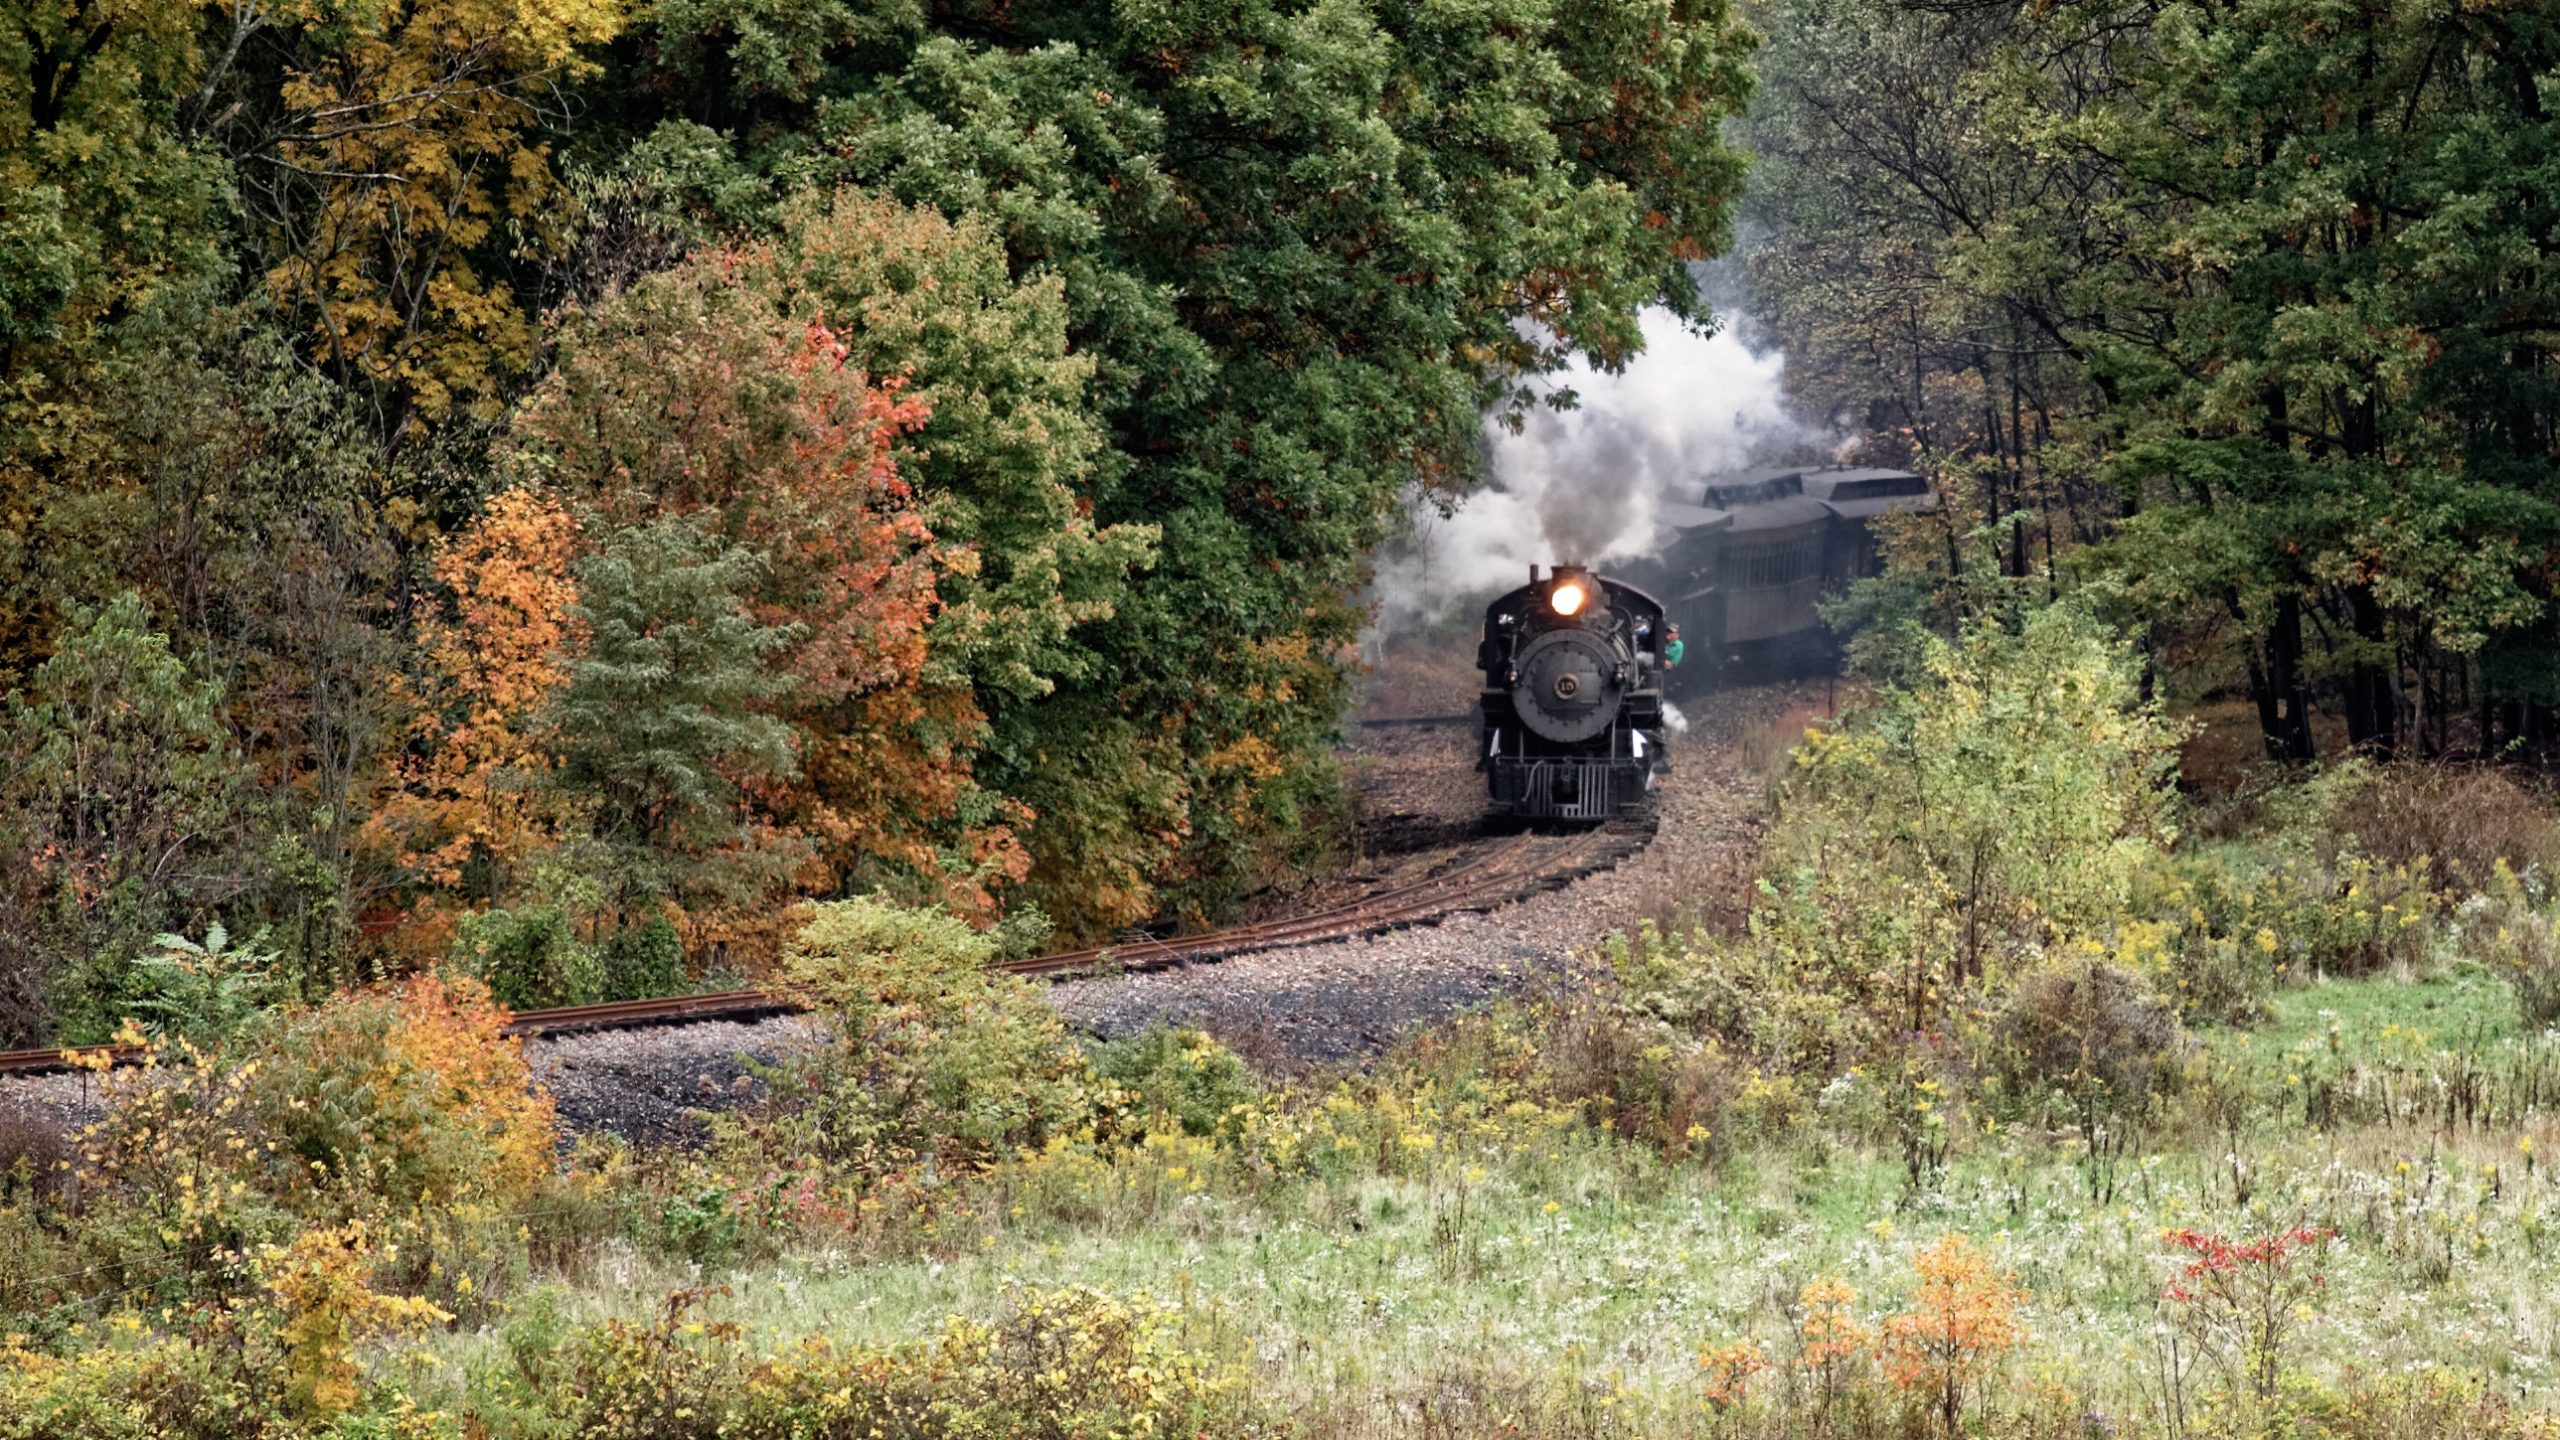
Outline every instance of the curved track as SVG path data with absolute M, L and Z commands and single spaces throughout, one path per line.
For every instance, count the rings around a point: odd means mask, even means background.
M 1485 843 L 1420 878 L 1378 889 L 1314 913 L 1186 936 L 1149 938 L 1004 962 L 998 968 L 1033 978 L 1061 978 L 1101 972 L 1152 970 L 1262 950 L 1352 938 L 1494 909 L 1620 863 L 1650 841 L 1656 823 L 1652 805 L 1595 828 L 1491 832 Z M 745 1020 L 792 1012 L 799 1007 L 785 995 L 746 990 L 524 1011 L 511 1018 L 507 1033 L 528 1037 L 643 1028 L 715 1020 Z M 115 1065 L 138 1060 L 140 1047 L 111 1046 L 0 1052 L 0 1075 L 66 1071 L 102 1053 Z

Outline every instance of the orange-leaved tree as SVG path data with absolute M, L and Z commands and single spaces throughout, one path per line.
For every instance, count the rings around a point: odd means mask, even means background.
M 601 526 L 627 527 L 680 516 L 759 558 L 760 576 L 743 597 L 759 620 L 794 632 L 775 660 L 792 682 L 761 703 L 795 729 L 796 765 L 738 777 L 756 845 L 798 841 L 807 857 L 789 880 L 803 894 L 886 887 L 983 917 L 994 910 L 993 890 L 1028 869 L 1013 831 L 1023 812 L 978 785 L 972 762 L 987 725 L 968 684 L 932 662 L 932 631 L 944 575 L 973 558 L 939 545 L 900 466 L 900 444 L 930 413 L 896 378 L 876 378 L 854 362 L 847 340 L 821 316 L 798 314 L 740 276 L 765 263 L 757 252 L 700 254 L 617 295 L 567 337 L 558 369 L 516 417 L 512 459 Z M 756 944 L 778 937 L 756 922 L 775 907 L 730 902 L 723 915 L 691 915 L 697 944 Z
M 429 570 L 446 597 L 418 626 L 419 673 L 406 683 L 414 713 L 396 771 L 398 787 L 374 813 L 368 835 L 431 899 L 415 921 L 445 914 L 441 900 L 484 902 L 504 896 L 523 862 L 563 840 L 572 815 L 558 794 L 541 782 L 549 764 L 542 728 L 545 712 L 565 680 L 567 659 L 582 641 L 573 566 L 582 544 L 578 522 L 560 503 L 532 488 L 516 488 L 496 495 L 470 524 L 439 548 Z M 409 930 L 410 946 L 440 944 L 446 925 L 423 922 Z
M 1952 1233 L 1914 1255 L 1913 1264 L 1921 1282 L 1906 1310 L 1886 1319 L 1883 1356 L 1888 1377 L 1897 1388 L 1928 1405 L 1950 1438 L 1959 1434 L 1967 1400 L 1979 1397 L 2002 1359 L 2026 1337 L 2017 1313 L 2027 1297 L 2013 1279 L 1961 1233 Z

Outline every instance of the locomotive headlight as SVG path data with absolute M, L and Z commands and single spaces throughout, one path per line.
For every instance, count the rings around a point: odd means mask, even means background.
M 1568 581 L 1555 587 L 1549 597 L 1550 606 L 1556 614 L 1569 617 L 1577 613 L 1583 606 L 1586 596 L 1585 590 L 1580 584 Z

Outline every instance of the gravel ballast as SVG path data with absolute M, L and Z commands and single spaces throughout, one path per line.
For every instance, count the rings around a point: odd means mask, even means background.
M 1169 970 L 1063 981 L 1051 987 L 1052 1002 L 1077 1027 L 1109 1039 L 1164 1024 L 1204 1028 L 1264 1067 L 1286 1069 L 1356 1059 L 1496 996 L 1578 982 L 1579 967 L 1606 933 L 1734 890 L 1753 863 L 1762 809 L 1759 784 L 1738 761 L 1744 738 L 1819 692 L 1765 685 L 1720 698 L 1675 749 L 1675 771 L 1657 792 L 1659 823 L 1652 843 L 1620 865 L 1497 909 L 1363 938 L 1266 951 Z M 1482 815 L 1485 783 L 1473 768 L 1475 731 L 1465 726 L 1369 727 L 1351 761 L 1356 776 L 1376 773 L 1374 756 L 1392 746 L 1391 773 L 1383 784 L 1363 784 L 1365 819 L 1372 831 L 1394 833 Z
M 1657 794 L 1658 824 L 1652 843 L 1619 865 L 1493 910 L 1371 936 L 1282 948 L 1170 969 L 1056 981 L 1048 992 L 1062 1016 L 1086 1034 L 1115 1039 L 1159 1024 L 1202 1027 L 1265 1068 L 1281 1071 L 1356 1060 L 1460 1011 L 1503 995 L 1575 983 L 1598 940 L 1611 931 L 1737 892 L 1751 869 L 1762 809 L 1759 784 L 1740 759 L 1745 737 L 1821 693 L 1819 687 L 1759 685 L 1693 704 L 1695 727 L 1674 749 L 1675 770 Z M 527 1056 L 572 1132 L 610 1131 L 642 1143 L 682 1143 L 701 1135 L 696 1111 L 734 1106 L 763 1093 L 750 1062 L 770 1064 L 812 1041 L 820 1027 L 800 1016 L 555 1036 L 527 1042 Z M 1469 723 L 1430 717 L 1356 725 L 1344 762 L 1362 797 L 1364 851 L 1338 874 L 1316 879 L 1264 910 L 1309 912 L 1437 867 L 1485 841 L 1483 781 L 1473 768 L 1475 732 Z M 97 1081 L 82 1074 L 0 1078 L 0 1107 L 70 1129 L 98 1116 Z

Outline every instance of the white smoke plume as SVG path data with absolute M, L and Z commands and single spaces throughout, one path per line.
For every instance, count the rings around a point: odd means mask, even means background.
M 1519 435 L 1488 423 L 1489 483 L 1445 518 L 1426 504 L 1417 506 L 1410 536 L 1381 558 L 1373 595 L 1377 638 L 1431 626 L 1468 602 L 1479 602 L 1525 582 L 1531 564 L 1608 562 L 1653 553 L 1664 537 L 1659 511 L 1665 499 L 1697 504 L 1704 477 L 1757 464 L 1796 462 L 1829 447 L 1830 439 L 1796 417 L 1784 396 L 1782 355 L 1749 347 L 1731 323 L 1703 338 L 1665 310 L 1641 316 L 1646 349 L 1620 373 L 1610 375 L 1577 365 L 1539 383 L 1543 392 L 1570 389 L 1579 399 L 1575 409 L 1536 408 Z

